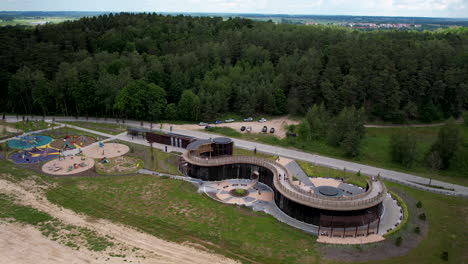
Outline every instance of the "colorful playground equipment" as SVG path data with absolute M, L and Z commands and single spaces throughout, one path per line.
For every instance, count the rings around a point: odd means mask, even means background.
M 49 143 L 52 141 L 52 137 L 40 135 L 34 134 L 19 136 L 12 140 L 8 141 L 7 145 L 11 148 L 21 150 L 9 156 L 10 160 L 17 164 L 31 164 L 38 163 L 50 160 L 56 158 L 59 154 L 58 150 L 53 148 L 49 147 Z
M 65 136 L 64 141 L 64 143 L 62 147 L 62 151 L 74 149 L 79 148 L 83 146 L 84 138 L 80 136 Z
M 27 149 L 38 148 L 44 146 L 48 144 L 52 141 L 52 138 L 48 136 L 39 135 L 35 134 L 29 134 L 31 135 L 18 136 L 14 139 L 11 140 L 7 143 L 10 148 L 23 150 Z
M 30 150 L 22 150 L 18 152 L 16 152 L 9 156 L 9 159 L 13 161 L 14 163 L 19 164 L 31 164 L 43 162 L 51 160 L 57 157 L 59 154 L 58 150 L 47 146 L 37 148 L 35 147 Z

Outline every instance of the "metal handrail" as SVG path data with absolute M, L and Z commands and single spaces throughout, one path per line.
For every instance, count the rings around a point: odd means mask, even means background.
M 185 160 L 193 164 L 201 166 L 216 166 L 239 163 L 243 163 L 252 164 L 264 167 L 273 172 L 273 182 L 278 191 L 290 199 L 305 205 L 322 209 L 341 210 L 345 211 L 363 209 L 376 205 L 381 202 L 385 197 L 386 189 L 383 183 L 379 181 L 376 181 L 382 186 L 382 190 L 376 196 L 356 201 L 368 195 L 373 191 L 373 182 L 368 180 L 369 186 L 370 186 L 368 191 L 359 195 L 347 197 L 328 197 L 320 196 L 314 193 L 309 193 L 292 184 L 289 170 L 280 164 L 266 159 L 248 156 L 230 156 L 206 158 L 198 156 L 192 153 L 187 152 L 183 154 Z M 278 167 L 286 172 L 290 189 L 286 187 L 279 179 Z

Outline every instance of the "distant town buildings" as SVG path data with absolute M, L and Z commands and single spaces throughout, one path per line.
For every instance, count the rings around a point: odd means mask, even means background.
M 420 28 L 422 24 L 409 24 L 397 23 L 393 24 L 389 23 L 384 23 L 380 24 L 374 23 L 358 23 L 349 22 L 345 23 L 339 23 L 335 25 L 353 28 L 359 28 L 363 29 L 367 28 L 371 29 L 382 28 Z

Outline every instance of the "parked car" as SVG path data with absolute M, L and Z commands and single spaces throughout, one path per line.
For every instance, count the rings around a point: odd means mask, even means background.
M 219 120 L 217 120 L 213 122 L 215 123 L 213 124 L 221 124 L 223 122 Z
M 263 133 L 266 133 L 268 130 L 267 126 L 264 126 L 262 130 Z
M 204 129 L 208 129 L 212 127 L 208 125 L 204 127 L 206 128 Z
M 225 122 L 228 123 L 236 121 L 235 120 L 231 118 L 230 119 L 226 119 Z
M 257 121 L 261 123 L 268 121 L 264 118 L 262 118 Z
M 246 131 L 249 132 L 253 131 L 252 130 L 252 127 L 248 126 L 250 127 L 247 127 Z
M 201 122 L 200 121 L 199 126 L 206 126 L 209 124 L 205 122 Z
M 270 131 L 270 133 L 275 133 L 275 128 L 271 128 Z
M 240 129 L 241 131 L 245 131 L 246 129 L 245 125 L 244 127 L 243 125 Z
M 245 123 L 246 122 L 249 122 L 253 121 L 253 118 L 251 117 L 247 117 L 249 118 L 244 118 Z
M 297 137 L 297 134 L 293 132 L 288 132 L 285 134 L 289 137 Z

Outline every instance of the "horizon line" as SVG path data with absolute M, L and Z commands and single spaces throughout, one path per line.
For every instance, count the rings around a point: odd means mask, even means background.
M 170 11 L 127 11 L 123 10 L 119 11 L 93 11 L 89 10 L 85 11 L 67 11 L 35 10 L 23 10 L 21 11 L 17 10 L 13 11 L 13 10 L 8 11 L 4 10 L 0 10 L 0 13 L 5 12 L 77 12 L 75 13 L 83 12 L 104 13 L 108 14 L 113 13 L 149 13 L 172 14 L 216 14 L 231 15 L 229 14 L 238 15 L 271 15 L 275 16 L 279 15 L 300 16 L 332 16 L 355 17 L 378 17 L 401 18 L 433 18 L 456 19 L 468 19 L 468 17 L 448 17 L 426 16 L 403 16 L 375 15 L 354 15 L 332 14 L 301 14 L 279 13 L 251 13 L 229 12 L 206 12 L 202 11 L 198 12 L 192 12 L 176 11 L 178 12 Z

